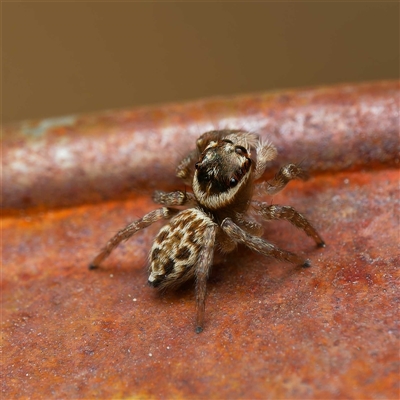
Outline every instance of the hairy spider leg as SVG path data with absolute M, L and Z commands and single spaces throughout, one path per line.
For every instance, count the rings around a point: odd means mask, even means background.
M 267 193 L 269 195 L 273 195 L 279 192 L 286 187 L 286 186 L 291 180 L 298 179 L 307 179 L 307 175 L 305 171 L 298 165 L 294 164 L 289 164 L 280 168 L 280 169 L 273 179 L 265 182 L 262 182 L 256 185 L 257 194 L 259 195 Z
M 155 191 L 153 195 L 153 200 L 155 203 L 167 206 L 180 206 L 189 204 L 194 205 L 197 203 L 195 196 L 191 193 L 180 191 L 167 192 L 161 191 Z
M 124 228 L 117 232 L 117 234 L 110 239 L 105 246 L 89 265 L 89 269 L 94 269 L 98 267 L 104 259 L 108 257 L 113 250 L 123 241 L 128 239 L 140 230 L 146 228 L 152 224 L 162 219 L 170 219 L 180 211 L 171 208 L 165 207 L 160 208 L 150 212 L 138 220 L 133 222 Z
M 309 260 L 305 260 L 296 254 L 283 250 L 257 236 L 254 236 L 246 232 L 233 222 L 230 218 L 227 218 L 222 222 L 221 227 L 226 234 L 232 239 L 238 243 L 244 244 L 252 250 L 257 252 L 266 256 L 272 257 L 281 261 L 287 261 L 304 267 L 308 267 L 311 265 Z
M 214 247 L 216 229 L 216 225 L 211 225 L 206 228 L 203 238 L 204 238 L 203 246 L 201 250 L 197 261 L 195 274 L 196 276 L 196 309 L 197 307 L 196 326 L 195 330 L 198 334 L 203 331 L 205 310 L 206 288 L 209 272 L 213 263 Z
M 275 147 L 272 143 L 268 142 L 264 143 L 260 141 L 256 147 L 257 161 L 254 173 L 254 180 L 259 179 L 263 174 L 269 161 L 275 159 L 277 155 L 277 151 Z
M 304 231 L 309 237 L 313 238 L 317 245 L 317 247 L 325 247 L 325 242 L 312 225 L 306 218 L 292 207 L 290 206 L 272 205 L 262 202 L 253 201 L 252 204 L 256 210 L 259 215 L 268 220 L 287 220 L 296 227 Z

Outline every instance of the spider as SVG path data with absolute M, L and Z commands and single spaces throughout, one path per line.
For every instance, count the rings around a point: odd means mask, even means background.
M 137 232 L 160 220 L 169 220 L 169 223 L 163 226 L 154 240 L 149 256 L 149 275 L 148 282 L 151 286 L 163 289 L 175 288 L 190 279 L 195 278 L 196 308 L 196 333 L 203 332 L 205 311 L 206 285 L 210 270 L 213 264 L 214 252 L 230 253 L 240 243 L 263 255 L 306 267 L 310 267 L 310 261 L 290 252 L 281 249 L 262 238 L 263 226 L 252 217 L 257 215 L 269 220 L 286 220 L 302 230 L 315 241 L 318 247 L 325 247 L 324 241 L 308 220 L 291 206 L 272 205 L 252 199 L 263 194 L 273 195 L 283 189 L 290 180 L 307 177 L 300 165 L 290 164 L 283 166 L 272 180 L 256 183 L 265 171 L 267 163 L 275 158 L 277 154 L 276 148 L 270 143 L 261 141 L 256 134 L 240 130 L 215 130 L 205 133 L 197 139 L 196 146 L 180 163 L 177 168 L 177 175 L 184 183 L 192 188 L 192 193 L 184 191 L 176 191 L 170 192 L 156 191 L 153 196 L 153 200 L 162 207 L 150 212 L 138 220 L 131 223 L 111 238 L 89 266 L 90 270 L 96 268 L 123 241 L 128 239 Z M 190 206 L 185 209 L 177 209 L 176 206 Z

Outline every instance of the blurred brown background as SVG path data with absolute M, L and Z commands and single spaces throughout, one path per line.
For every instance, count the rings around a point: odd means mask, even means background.
M 2 118 L 3 122 L 166 102 L 187 100 L 203 97 L 345 82 L 399 78 L 399 2 L 367 2 L 217 3 L 102 3 L 98 2 L 70 3 L 2 3 Z

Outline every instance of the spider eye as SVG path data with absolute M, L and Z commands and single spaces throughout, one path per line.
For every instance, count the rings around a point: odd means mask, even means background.
M 233 144 L 233 142 L 231 140 L 227 139 L 222 139 L 222 142 L 229 143 L 229 144 Z
M 230 188 L 231 188 L 235 187 L 238 183 L 238 180 L 234 178 L 231 178 L 229 182 L 229 184 Z
M 247 150 L 242 146 L 236 146 L 235 148 L 235 152 L 240 155 L 245 155 L 247 154 Z

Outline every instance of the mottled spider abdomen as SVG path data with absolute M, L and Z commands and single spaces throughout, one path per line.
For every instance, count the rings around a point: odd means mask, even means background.
M 195 266 L 198 260 L 201 248 L 203 248 L 206 228 L 210 226 L 215 225 L 211 218 L 202 211 L 196 208 L 184 210 L 172 219 L 169 224 L 165 225 L 160 231 L 154 241 L 149 257 L 149 261 L 150 265 L 149 270 L 150 273 L 148 281 L 152 286 L 163 288 L 177 286 L 183 282 L 194 277 L 195 273 Z

